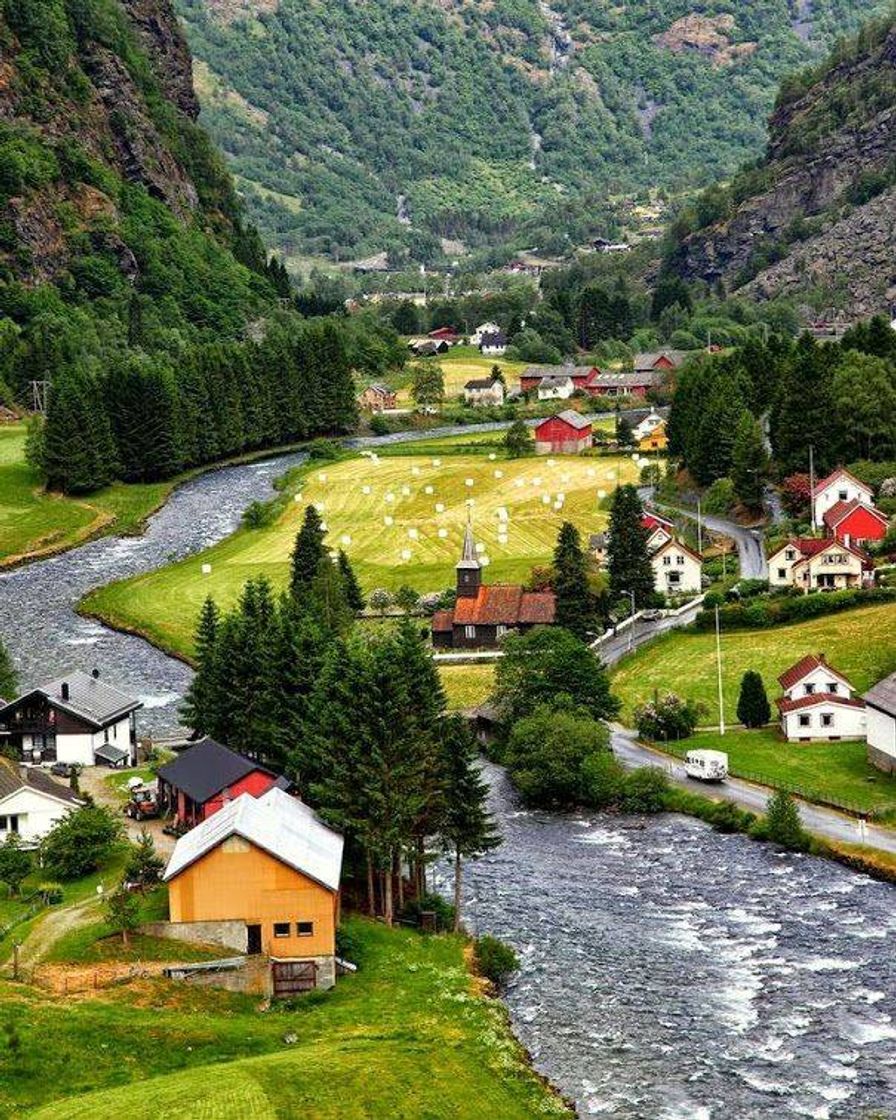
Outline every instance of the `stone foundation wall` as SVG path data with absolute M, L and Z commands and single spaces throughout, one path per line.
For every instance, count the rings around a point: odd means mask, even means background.
M 140 927 L 140 932 L 146 935 L 196 944 L 221 945 L 242 954 L 247 953 L 247 927 L 243 921 L 230 920 L 225 921 L 175 922 L 159 922 L 147 923 Z

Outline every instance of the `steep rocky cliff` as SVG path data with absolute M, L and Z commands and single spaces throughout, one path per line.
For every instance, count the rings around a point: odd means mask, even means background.
M 883 310 L 896 294 L 896 25 L 870 27 L 849 51 L 845 49 L 819 73 L 807 89 L 796 81 L 785 87 L 770 122 L 770 138 L 764 162 L 738 177 L 727 191 L 704 197 L 697 211 L 717 219 L 682 239 L 668 261 L 673 269 L 688 279 L 703 279 L 760 298 L 812 292 L 858 316 Z

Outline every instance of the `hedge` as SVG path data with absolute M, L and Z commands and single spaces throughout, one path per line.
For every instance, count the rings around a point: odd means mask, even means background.
M 721 629 L 761 629 L 814 618 L 864 606 L 896 600 L 896 588 L 885 587 L 814 593 L 807 595 L 767 598 L 755 598 L 745 603 L 727 604 L 718 610 Z M 710 631 L 715 625 L 715 610 L 701 610 L 693 623 L 698 631 Z

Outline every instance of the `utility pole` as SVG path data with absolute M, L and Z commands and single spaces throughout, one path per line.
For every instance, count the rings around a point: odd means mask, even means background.
M 632 590 L 622 592 L 630 597 L 631 605 L 630 624 L 628 630 L 628 652 L 631 652 L 633 648 L 633 635 L 635 608 L 635 594 Z
M 697 521 L 698 543 L 698 551 L 702 556 L 703 548 L 702 519 L 701 500 L 698 496 L 697 503 Z
M 720 719 L 719 730 L 720 736 L 724 736 L 725 730 L 723 686 L 722 667 L 720 632 L 720 623 L 719 608 L 716 604 L 715 611 L 716 647 L 717 663 L 719 718 Z
M 814 490 L 815 486 L 814 473 L 814 446 L 809 444 L 809 469 L 810 491 L 810 508 L 812 532 L 814 536 L 817 528 L 814 500 Z

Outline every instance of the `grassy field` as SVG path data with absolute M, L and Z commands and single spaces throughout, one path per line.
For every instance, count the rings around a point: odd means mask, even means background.
M 210 550 L 155 572 L 99 590 L 85 599 L 84 608 L 120 626 L 140 632 L 163 647 L 185 655 L 190 652 L 195 619 L 205 595 L 212 595 L 223 608 L 233 604 L 246 580 L 264 574 L 280 587 L 286 579 L 289 556 L 306 504 L 317 503 L 328 530 L 327 544 L 347 551 L 363 586 L 395 589 L 406 583 L 423 592 L 454 585 L 454 567 L 460 551 L 469 500 L 476 534 L 489 564 L 484 575 L 489 582 L 525 580 L 533 566 L 549 561 L 561 521 L 570 519 L 585 535 L 606 525 L 607 515 L 598 509 L 599 494 L 622 482 L 635 481 L 638 472 L 630 457 L 596 458 L 567 457 L 506 460 L 467 456 L 369 459 L 362 457 L 336 463 L 318 464 L 298 481 L 295 495 L 272 525 L 258 530 L 243 529 Z M 561 509 L 555 508 L 558 493 L 564 496 Z M 211 574 L 202 574 L 202 565 L 211 564 Z
M 478 350 L 472 347 L 458 348 L 439 358 L 438 362 L 443 372 L 446 401 L 452 401 L 462 394 L 464 385 L 470 379 L 487 377 L 495 363 L 502 369 L 508 389 L 516 388 L 520 373 L 528 363 L 506 361 L 500 358 L 489 358 L 479 355 Z M 409 377 L 399 377 L 395 383 L 397 390 L 397 404 L 401 407 L 406 407 L 411 404 Z
M 108 1120 L 123 1114 L 134 1120 L 193 1115 L 215 1120 L 270 1120 L 306 1116 L 319 1120 L 475 1120 L 485 1115 L 520 1120 L 537 1115 L 571 1115 L 532 1075 L 508 1030 L 502 1006 L 475 995 L 463 961 L 463 942 L 451 936 L 426 937 L 353 919 L 346 923 L 355 945 L 359 972 L 340 981 L 333 993 L 307 996 L 288 1009 L 259 1013 L 257 999 L 158 981 L 141 981 L 75 1001 L 56 1000 L 10 984 L 0 990 L 7 1024 L 12 1024 L 21 1045 L 1 1058 L 0 1108 L 6 1115 L 26 1113 L 42 1120 Z
M 448 701 L 448 707 L 453 710 L 475 707 L 485 702 L 491 694 L 494 682 L 495 663 L 459 664 L 439 664 L 439 672 Z
M 759 631 L 728 632 L 722 634 L 723 682 L 726 719 L 734 723 L 740 679 L 749 668 L 761 672 L 771 703 L 780 693 L 777 676 L 805 654 L 824 651 L 832 664 L 846 675 L 860 693 L 896 668 L 896 604 L 882 604 L 796 624 Z M 632 707 L 651 698 L 654 690 L 675 692 L 706 704 L 706 713 L 701 722 L 708 726 L 718 722 L 715 647 L 714 633 L 696 634 L 678 632 L 657 640 L 623 660 L 613 674 L 613 687 L 624 703 L 623 722 L 631 722 Z
M 178 480 L 149 484 L 130 485 L 116 483 L 85 498 L 69 498 L 45 493 L 36 472 L 26 463 L 24 455 L 26 433 L 25 424 L 0 425 L 0 567 L 14 563 L 22 558 L 62 550 L 102 531 L 133 532 L 151 512 L 163 502 Z
M 732 730 L 721 736 L 716 732 L 702 732 L 677 744 L 669 744 L 665 749 L 682 757 L 689 749 L 719 749 L 728 753 L 730 770 L 733 774 L 787 789 L 809 800 L 834 804 L 853 810 L 887 816 L 896 810 L 896 777 L 879 772 L 867 762 L 865 742 L 791 743 L 784 742 L 773 728 L 752 731 Z

